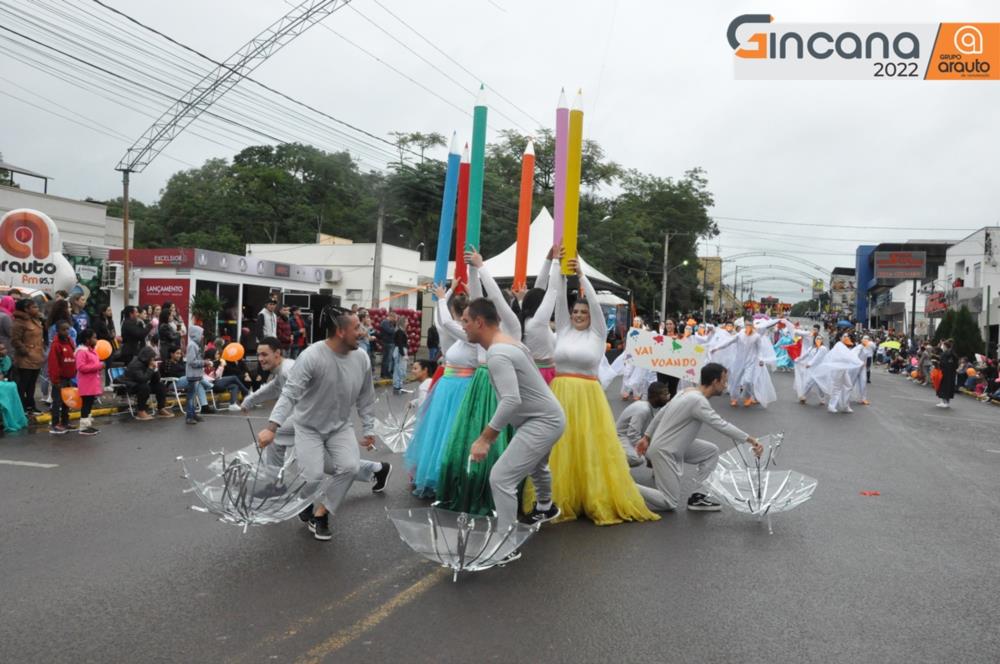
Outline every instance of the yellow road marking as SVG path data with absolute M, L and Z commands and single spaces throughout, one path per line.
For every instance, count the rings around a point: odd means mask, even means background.
M 317 664 L 324 658 L 348 645 L 366 632 L 377 626 L 395 611 L 418 597 L 440 581 L 448 577 L 450 572 L 439 568 L 396 595 L 353 625 L 338 632 L 313 648 L 303 657 L 297 660 L 297 664 Z

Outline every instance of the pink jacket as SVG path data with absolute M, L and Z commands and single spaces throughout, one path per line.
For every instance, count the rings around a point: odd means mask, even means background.
M 95 350 L 85 346 L 80 346 L 76 354 L 77 376 L 77 384 L 80 396 L 98 396 L 102 394 L 102 381 L 101 372 L 104 367 Z

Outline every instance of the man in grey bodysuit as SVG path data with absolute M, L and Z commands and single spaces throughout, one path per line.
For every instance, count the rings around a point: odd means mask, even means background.
M 487 299 L 479 298 L 470 303 L 462 317 L 462 325 L 470 342 L 479 344 L 487 349 L 487 364 L 491 381 L 498 397 L 498 406 L 493 417 L 471 448 L 472 462 L 482 461 L 504 427 L 511 424 L 517 431 L 492 469 L 490 476 L 491 490 L 496 508 L 498 528 L 501 532 L 513 524 L 517 517 L 517 485 L 527 476 L 531 477 L 536 493 L 536 504 L 526 519 L 538 524 L 557 518 L 561 511 L 552 502 L 552 479 L 548 464 L 550 450 L 561 436 L 565 427 L 565 417 L 561 407 L 538 370 L 527 348 L 518 341 L 502 333 L 496 306 Z
M 364 439 L 362 444 L 370 450 L 374 445 L 374 424 L 373 409 L 375 397 L 369 356 L 359 349 L 357 340 L 361 332 L 358 317 L 331 307 L 323 311 L 322 323 L 327 335 L 325 340 L 312 344 L 297 358 L 282 387 L 280 397 L 270 415 L 267 427 L 258 434 L 259 443 L 263 448 L 273 442 L 280 427 L 294 415 L 295 451 L 305 479 L 319 482 L 329 475 L 330 483 L 321 504 L 316 506 L 309 526 L 317 539 L 325 541 L 333 538 L 329 529 L 329 514 L 335 512 L 361 469 L 359 445 L 351 419 L 351 410 L 356 407 L 362 421 Z
M 278 339 L 274 337 L 264 337 L 258 344 L 257 357 L 260 368 L 268 372 L 269 380 L 261 388 L 245 397 L 240 407 L 244 414 L 249 414 L 252 408 L 262 403 L 278 399 L 295 364 L 295 359 L 284 358 L 282 348 Z M 285 464 L 288 452 L 295 443 L 294 415 L 287 419 L 277 431 L 273 444 L 267 446 L 263 452 L 264 464 L 280 468 Z M 354 481 L 372 483 L 372 493 L 379 493 L 383 491 L 391 471 L 391 464 L 362 459 Z M 310 506 L 299 516 L 303 521 L 310 522 L 314 512 Z

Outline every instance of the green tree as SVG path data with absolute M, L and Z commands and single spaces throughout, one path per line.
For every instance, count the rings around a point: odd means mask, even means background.
M 953 349 L 956 355 L 971 358 L 977 353 L 984 354 L 985 346 L 977 319 L 973 315 L 966 306 L 962 306 L 955 316 L 950 338 L 954 341 Z
M 686 311 L 701 308 L 701 292 L 697 277 L 697 243 L 699 239 L 718 235 L 718 228 L 707 212 L 714 202 L 704 171 L 697 168 L 687 171 L 681 179 L 664 178 L 629 170 L 621 180 L 622 193 L 609 203 L 611 219 L 604 223 L 596 223 L 587 229 L 587 237 L 581 244 L 581 252 L 600 269 L 631 289 L 639 309 L 659 308 L 662 273 L 664 234 L 671 233 L 668 272 L 668 312 Z
M 949 338 L 952 336 L 956 318 L 956 312 L 951 309 L 947 309 L 934 331 L 933 342 L 938 345 L 942 340 Z

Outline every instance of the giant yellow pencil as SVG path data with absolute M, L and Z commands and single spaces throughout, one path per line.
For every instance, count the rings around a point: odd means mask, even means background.
M 565 193 L 563 244 L 565 251 L 564 258 L 562 262 L 562 271 L 564 275 L 570 274 L 568 267 L 568 261 L 577 255 L 580 189 L 582 160 L 582 132 L 583 122 L 582 91 L 579 90 L 569 114 L 569 123 Z

